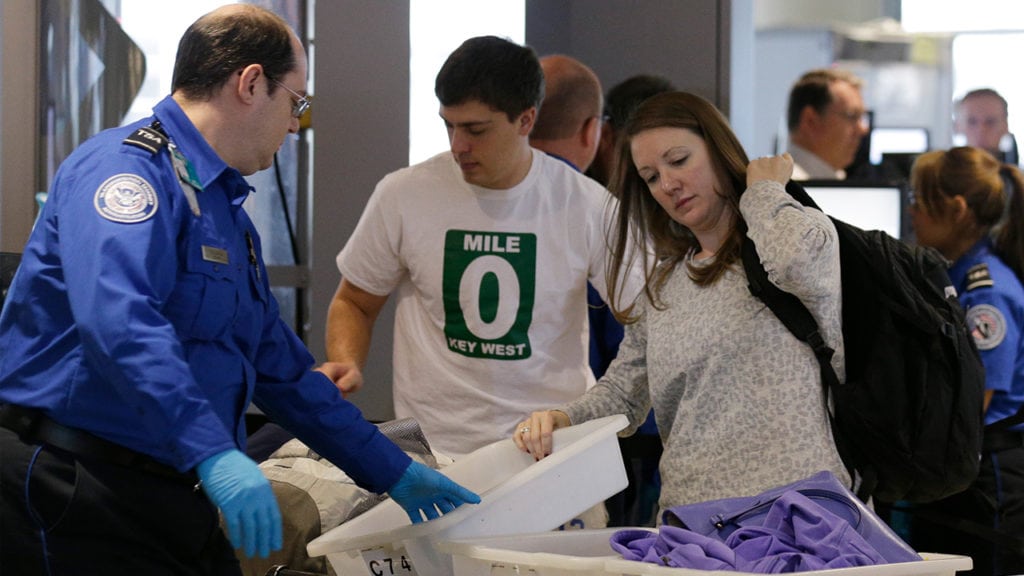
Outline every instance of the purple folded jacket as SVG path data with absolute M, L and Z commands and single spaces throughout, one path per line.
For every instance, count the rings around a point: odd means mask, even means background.
M 662 525 L 656 533 L 643 530 L 620 530 L 611 536 L 611 546 L 626 559 L 654 563 L 665 566 L 706 570 L 729 570 L 758 573 L 784 573 L 883 564 L 887 561 L 843 518 L 831 512 L 799 492 L 794 490 L 785 492 L 772 504 L 762 525 L 740 527 L 723 542 L 683 528 Z

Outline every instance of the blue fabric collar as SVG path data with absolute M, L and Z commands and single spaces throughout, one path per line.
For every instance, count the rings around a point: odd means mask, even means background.
M 579 168 L 569 160 L 556 154 L 549 152 L 544 152 L 549 156 L 556 159 L 561 161 L 573 168 L 576 172 L 580 172 Z
M 978 263 L 980 259 L 992 254 L 993 245 L 991 239 L 986 236 L 969 249 L 966 253 L 959 258 L 950 267 L 949 274 L 955 283 L 960 279 L 964 279 L 968 268 Z M 956 288 L 958 292 L 962 291 L 963 287 L 958 285 Z
M 209 144 L 177 103 L 171 96 L 167 96 L 154 107 L 154 115 L 164 127 L 168 135 L 195 170 L 197 176 L 204 189 L 209 188 L 216 180 L 222 180 L 221 185 L 227 193 L 232 204 L 237 206 L 242 204 L 253 189 L 239 172 L 226 164 Z

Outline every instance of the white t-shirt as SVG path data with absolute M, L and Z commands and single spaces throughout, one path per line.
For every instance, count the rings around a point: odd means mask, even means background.
M 561 405 L 583 393 L 594 381 L 588 365 L 587 280 L 606 298 L 605 265 L 610 252 L 605 236 L 614 201 L 602 186 L 543 153 L 534 150 L 530 172 L 518 186 L 500 191 L 467 184 L 448 151 L 421 163 L 389 174 L 378 184 L 351 238 L 336 259 L 340 273 L 350 282 L 372 294 L 397 296 L 394 336 L 394 397 L 396 417 L 415 417 L 433 449 L 455 458 L 510 435 L 516 423 L 532 411 Z

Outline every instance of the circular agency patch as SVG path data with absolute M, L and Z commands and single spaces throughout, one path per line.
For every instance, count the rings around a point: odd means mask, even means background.
M 989 350 L 995 348 L 1004 340 L 1007 330 L 1007 324 L 1004 316 L 998 308 L 989 304 L 978 304 L 970 307 L 966 315 L 967 325 L 979 350 Z
M 100 185 L 95 194 L 94 203 L 97 212 L 106 219 L 116 222 L 125 223 L 138 223 L 146 220 L 156 213 L 158 205 L 158 200 L 154 189 L 146 179 L 134 174 L 123 173 L 112 176 Z

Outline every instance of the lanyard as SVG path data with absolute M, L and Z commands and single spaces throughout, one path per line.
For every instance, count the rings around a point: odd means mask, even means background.
M 197 217 L 201 216 L 201 212 L 196 194 L 197 191 L 201 191 L 202 187 L 192 166 L 173 142 L 168 139 L 168 145 L 170 152 L 173 166 L 178 177 L 180 187 L 187 200 L 193 214 Z
M 157 119 L 147 128 L 142 128 L 125 142 L 142 147 L 154 153 L 158 152 L 162 142 L 158 142 L 156 147 L 151 146 L 157 134 L 165 140 L 170 152 L 172 161 L 181 189 L 187 200 L 193 214 L 197 217 L 201 216 L 201 212 L 196 194 L 203 189 L 194 168 L 170 138 Z M 146 139 L 147 134 L 152 134 L 151 130 L 156 132 Z

